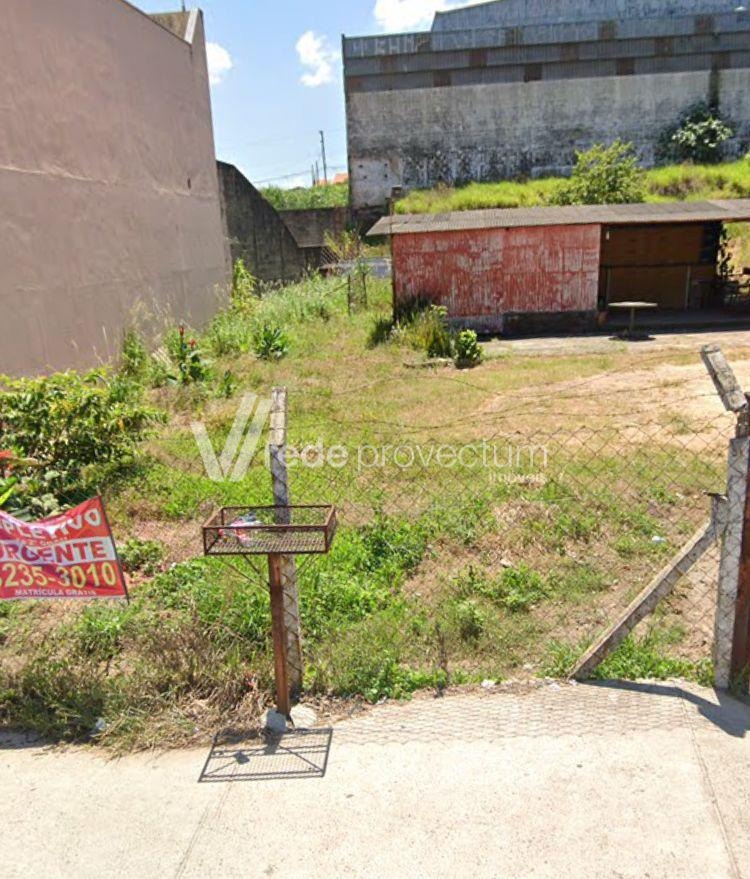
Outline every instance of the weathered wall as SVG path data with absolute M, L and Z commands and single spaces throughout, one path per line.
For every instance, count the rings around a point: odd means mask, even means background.
M 392 238 L 394 293 L 396 307 L 416 298 L 424 298 L 447 307 L 449 317 L 476 328 L 499 331 L 507 327 L 509 315 L 527 314 L 548 315 L 593 315 L 597 307 L 601 234 L 599 225 L 585 225 L 399 234 Z
M 222 208 L 227 238 L 230 247 L 232 260 L 242 258 L 250 272 L 260 280 L 270 282 L 297 280 L 303 275 L 307 266 L 306 256 L 276 210 L 234 165 L 218 161 Z
M 152 313 L 170 312 L 197 325 L 208 319 L 216 306 L 215 288 L 225 283 L 229 269 L 221 222 L 202 18 L 198 11 L 184 19 L 184 40 L 121 0 L 5 0 L 0 11 L 0 63 L 3 83 L 0 122 L 0 372 L 25 373 L 91 365 L 118 353 L 123 329 L 139 303 Z
M 750 142 L 750 14 L 733 12 L 675 17 L 480 28 L 344 40 L 346 100 L 352 199 L 355 208 L 385 203 L 393 187 L 415 188 L 532 175 L 568 172 L 575 159 L 575 152 L 619 137 L 634 142 L 644 163 L 652 164 L 660 133 L 697 101 L 711 101 L 734 122 L 737 134 L 727 147 L 729 156 L 741 154 Z
M 542 22 L 551 23 L 589 20 L 599 17 L 606 19 L 620 19 L 693 14 L 697 10 L 704 12 L 727 12 L 740 3 L 731 4 L 723 0 L 584 0 L 500 0 L 436 14 L 433 30 L 452 30 L 500 25 L 510 26 L 532 22 Z
M 347 207 L 331 207 L 327 208 L 284 210 L 278 212 L 281 218 L 300 246 L 306 248 L 323 248 L 326 243 L 326 236 L 338 237 L 347 230 L 351 224 L 351 213 Z

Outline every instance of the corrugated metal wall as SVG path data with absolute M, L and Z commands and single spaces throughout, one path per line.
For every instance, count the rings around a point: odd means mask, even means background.
M 510 313 L 549 313 L 594 311 L 597 306 L 600 254 L 600 225 L 588 225 L 459 231 L 394 235 L 393 243 L 394 291 L 397 306 L 417 297 L 424 297 L 448 307 L 450 317 L 495 317 Z

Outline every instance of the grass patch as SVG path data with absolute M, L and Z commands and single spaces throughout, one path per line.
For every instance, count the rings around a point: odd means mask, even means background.
M 591 676 L 596 680 L 666 680 L 672 678 L 680 678 L 697 682 L 704 686 L 711 686 L 713 682 L 713 670 L 711 661 L 707 657 L 694 661 L 672 655 L 669 650 L 681 642 L 685 633 L 677 627 L 661 628 L 657 625 L 641 636 L 629 635 L 613 653 L 604 660 Z M 554 640 L 550 645 L 540 670 L 541 676 L 566 678 L 587 645 Z
M 553 204 L 566 178 L 545 178 L 526 181 L 504 181 L 496 183 L 473 183 L 461 188 L 440 186 L 433 189 L 413 191 L 396 204 L 396 213 L 434 213 L 495 208 L 533 207 Z M 699 200 L 719 198 L 750 198 L 750 160 L 742 159 L 738 161 L 709 165 L 678 164 L 647 170 L 645 174 L 646 201 L 652 202 L 682 200 Z
M 26 727 L 57 739 L 92 739 L 117 749 L 193 742 L 235 719 L 255 719 L 272 698 L 272 668 L 267 588 L 260 575 L 247 578 L 214 560 L 183 560 L 200 554 L 199 524 L 215 506 L 271 502 L 270 476 L 257 458 L 242 481 L 213 482 L 206 476 L 189 423 L 203 419 L 218 449 L 235 421 L 238 394 L 268 395 L 272 386 L 287 386 L 291 405 L 290 441 L 295 447 L 344 445 L 354 463 L 345 467 L 291 467 L 290 484 L 294 502 L 332 502 L 339 507 L 341 525 L 331 555 L 299 564 L 299 578 L 308 692 L 326 696 L 404 699 L 417 688 L 532 674 L 551 667 L 549 644 L 577 645 L 611 618 L 707 513 L 704 491 L 721 490 L 725 463 L 724 436 L 716 432 L 692 452 L 687 446 L 701 426 L 680 400 L 674 420 L 659 405 L 657 429 L 623 435 L 635 419 L 628 405 L 626 423 L 609 406 L 606 421 L 590 407 L 607 395 L 607 376 L 692 362 L 688 355 L 635 356 L 619 348 L 605 355 L 508 356 L 472 372 L 407 369 L 399 344 L 375 345 L 392 327 L 389 286 L 372 278 L 368 308 L 349 315 L 342 280 L 313 277 L 281 290 L 253 290 L 196 335 L 195 349 L 207 358 L 199 380 L 150 386 L 149 353 L 128 339 L 128 381 L 139 384 L 144 406 L 166 412 L 166 424 L 155 421 L 146 440 L 109 459 L 92 461 L 86 482 L 102 492 L 134 585 L 132 605 L 0 605 L 0 724 Z M 487 437 L 504 449 L 530 446 L 537 450 L 534 463 L 502 452 L 498 464 L 437 466 L 434 453 L 442 445 L 480 444 Z M 696 673 L 692 666 L 668 665 L 670 644 L 638 644 L 610 673 Z M 282 329 L 288 343 L 284 358 L 261 359 L 252 351 L 255 329 L 264 325 Z M 393 463 L 393 449 L 417 444 L 434 454 L 430 461 L 403 469 Z M 355 466 L 360 446 L 390 456 L 390 464 Z M 499 478 L 542 470 L 547 484 L 510 484 Z

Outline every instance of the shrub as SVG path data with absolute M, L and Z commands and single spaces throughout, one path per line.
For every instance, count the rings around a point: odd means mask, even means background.
M 232 307 L 218 312 L 213 318 L 205 334 L 204 341 L 207 346 L 215 357 L 223 357 L 232 356 L 247 352 L 251 345 L 252 337 L 251 326 L 246 316 Z
M 703 101 L 691 107 L 676 125 L 669 128 L 662 134 L 658 148 L 658 156 L 663 161 L 693 162 L 699 164 L 714 164 L 721 161 L 724 143 L 733 137 L 734 131 L 730 124 L 717 115 L 711 107 Z
M 253 339 L 253 351 L 258 358 L 269 361 L 282 359 L 289 351 L 289 340 L 281 328 L 264 322 L 256 330 Z
M 166 340 L 169 353 L 173 363 L 177 368 L 177 375 L 169 375 L 169 380 L 185 385 L 204 381 L 211 374 L 208 364 L 204 361 L 202 353 L 196 338 L 189 335 L 184 325 L 180 325 L 175 335 L 174 331 L 168 335 Z
M 416 300 L 400 310 L 398 321 L 391 334 L 393 339 L 409 345 L 415 349 L 423 352 L 430 358 L 447 358 L 453 356 L 453 345 L 447 322 L 448 313 L 445 307 Z
M 548 595 L 548 587 L 540 574 L 524 565 L 521 565 L 517 568 L 508 568 L 504 570 L 499 583 L 499 596 L 502 604 L 510 611 L 526 611 Z
M 125 334 L 123 341 L 120 368 L 120 373 L 127 378 L 142 379 L 148 371 L 150 356 L 143 340 L 136 330 L 130 329 Z
M 485 614 L 474 599 L 466 599 L 456 603 L 453 608 L 453 612 L 455 619 L 455 624 L 459 635 L 462 641 L 469 642 L 478 640 L 484 630 L 486 623 Z
M 57 497 L 76 493 L 84 487 L 86 467 L 96 464 L 122 464 L 132 459 L 135 447 L 158 417 L 156 411 L 141 404 L 141 387 L 103 370 L 95 370 L 84 374 L 71 371 L 33 379 L 1 379 L 6 392 L 0 395 L 0 418 L 4 443 L 34 464 L 15 468 L 15 477 L 27 480 L 31 487 L 27 494 L 39 498 L 47 494 Z
M 160 541 L 148 540 L 142 540 L 138 538 L 129 538 L 119 549 L 119 555 L 125 572 L 141 572 L 151 577 L 160 570 L 165 556 L 165 547 Z
M 256 291 L 258 283 L 258 279 L 247 269 L 243 259 L 240 258 L 235 261 L 233 269 L 233 276 L 231 292 L 231 305 L 233 309 L 240 310 L 251 310 L 257 300 Z
M 479 344 L 476 332 L 466 329 L 458 333 L 455 339 L 454 345 L 455 355 L 455 363 L 458 368 L 470 368 L 479 364 L 482 359 L 482 350 Z
M 216 386 L 215 393 L 216 397 L 224 399 L 229 399 L 234 396 L 238 386 L 238 381 L 234 374 L 229 370 L 225 370 L 218 382 Z
M 299 187 L 290 189 L 284 189 L 277 187 L 267 187 L 261 190 L 262 196 L 278 210 L 305 209 L 325 207 L 347 206 L 349 196 L 349 183 L 332 184 L 320 185 L 310 188 Z
M 645 198 L 645 186 L 643 173 L 638 165 L 632 144 L 618 140 L 608 147 L 598 144 L 588 151 L 576 153 L 576 163 L 570 178 L 552 195 L 551 203 L 559 205 L 586 204 L 609 204 L 643 202 Z

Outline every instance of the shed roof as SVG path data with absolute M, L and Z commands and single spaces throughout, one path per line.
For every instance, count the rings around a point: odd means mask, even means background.
M 443 232 L 495 228 L 571 225 L 637 225 L 703 222 L 727 222 L 750 221 L 750 199 L 611 205 L 587 205 L 477 210 L 434 214 L 418 214 L 396 215 L 380 219 L 368 234 L 372 236 L 432 232 Z

